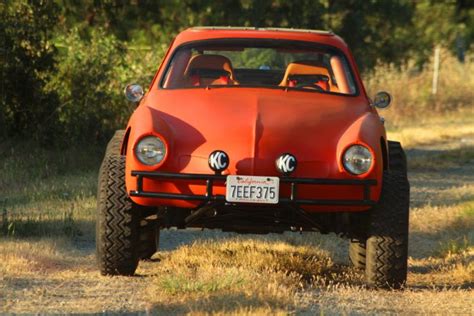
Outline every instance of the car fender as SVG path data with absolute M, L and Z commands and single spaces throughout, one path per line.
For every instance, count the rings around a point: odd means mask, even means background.
M 364 114 L 356 120 L 347 128 L 339 139 L 337 146 L 336 155 L 338 163 L 339 172 L 346 173 L 348 177 L 351 177 L 365 179 L 377 179 L 377 185 L 373 192 L 376 193 L 376 200 L 378 200 L 380 193 L 384 165 L 383 167 L 383 151 L 381 145 L 386 139 L 386 135 L 384 127 L 376 111 L 374 110 Z M 346 171 L 343 165 L 343 155 L 346 149 L 353 144 L 360 144 L 366 146 L 371 152 L 373 156 L 373 162 L 372 166 L 367 173 L 360 175 L 353 175 Z
M 132 170 L 144 170 L 153 171 L 165 164 L 167 160 L 165 159 L 161 164 L 154 166 L 148 166 L 141 164 L 135 156 L 134 150 L 138 141 L 143 137 L 151 135 L 160 137 L 166 143 L 167 151 L 167 157 L 172 152 L 173 146 L 173 134 L 171 129 L 167 123 L 162 119 L 161 119 L 157 110 L 143 104 L 138 107 L 131 116 L 129 123 L 127 127 L 127 131 L 126 148 L 125 152 L 127 157 L 126 162 L 126 169 L 127 173 Z

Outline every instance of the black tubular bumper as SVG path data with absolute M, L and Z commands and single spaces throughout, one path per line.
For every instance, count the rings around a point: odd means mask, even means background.
M 289 197 L 279 197 L 279 204 L 291 203 L 299 205 L 349 206 L 371 206 L 377 203 L 370 199 L 370 188 L 378 183 L 373 179 L 327 179 L 305 178 L 280 177 L 280 183 L 285 183 L 289 184 L 291 189 Z M 226 179 L 226 175 L 191 174 L 139 171 L 132 171 L 131 175 L 136 178 L 137 183 L 136 189 L 129 192 L 130 196 L 138 197 L 195 201 L 210 202 L 226 202 L 225 196 L 221 195 L 213 194 L 213 189 L 214 183 L 225 183 Z M 309 199 L 300 199 L 297 197 L 298 185 L 325 185 L 364 186 L 363 195 L 361 199 L 353 200 Z M 206 186 L 206 195 L 201 195 L 158 192 L 145 191 L 143 188 L 143 178 L 154 179 L 177 180 L 202 181 Z

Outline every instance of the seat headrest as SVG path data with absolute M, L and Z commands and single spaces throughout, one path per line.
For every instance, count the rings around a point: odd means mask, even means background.
M 233 71 L 232 66 L 230 61 L 227 57 L 220 55 L 211 55 L 199 54 L 201 55 L 196 55 L 191 58 L 186 69 L 185 74 L 190 75 L 192 70 L 197 69 L 223 70 L 227 71 L 230 75 L 233 80 Z
M 309 74 L 317 74 L 329 76 L 329 72 L 327 68 L 321 65 L 319 65 L 307 62 L 293 62 L 288 65 L 287 70 L 286 72 L 290 75 L 291 74 L 302 74 L 300 75 Z
M 328 69 L 322 64 L 315 61 L 296 61 L 289 64 L 286 69 L 283 79 L 280 84 L 280 86 L 286 86 L 291 75 L 323 75 L 327 77 L 331 82 L 331 77 Z

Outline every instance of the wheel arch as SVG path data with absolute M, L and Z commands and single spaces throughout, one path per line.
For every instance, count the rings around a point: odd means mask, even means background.
M 388 170 L 388 154 L 387 145 L 386 141 L 383 136 L 380 139 L 380 145 L 381 149 L 383 166 L 383 171 Z
M 123 138 L 121 146 L 120 153 L 122 155 L 126 155 L 127 152 L 128 142 L 131 130 L 131 127 L 128 127 Z

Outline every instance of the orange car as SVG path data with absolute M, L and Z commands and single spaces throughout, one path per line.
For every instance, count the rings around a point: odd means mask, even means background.
M 145 95 L 140 85 L 129 85 L 126 89 L 127 98 L 138 105 L 125 131 L 118 131 L 109 143 L 100 171 L 98 199 L 97 247 L 101 273 L 108 275 L 132 275 L 135 271 L 139 260 L 151 257 L 157 250 L 160 229 L 172 227 L 183 228 L 214 228 L 242 233 L 280 233 L 286 231 L 318 231 L 324 233 L 334 232 L 350 239 L 350 259 L 357 268 L 364 269 L 368 284 L 378 287 L 399 287 L 406 281 L 409 201 L 409 185 L 406 173 L 406 157 L 399 143 L 387 141 L 383 120 L 377 113 L 376 107 L 386 107 L 390 102 L 390 96 L 384 92 L 377 94 L 373 101 L 368 98 L 350 50 L 342 39 L 331 32 L 285 29 L 199 27 L 189 29 L 176 36 Z

